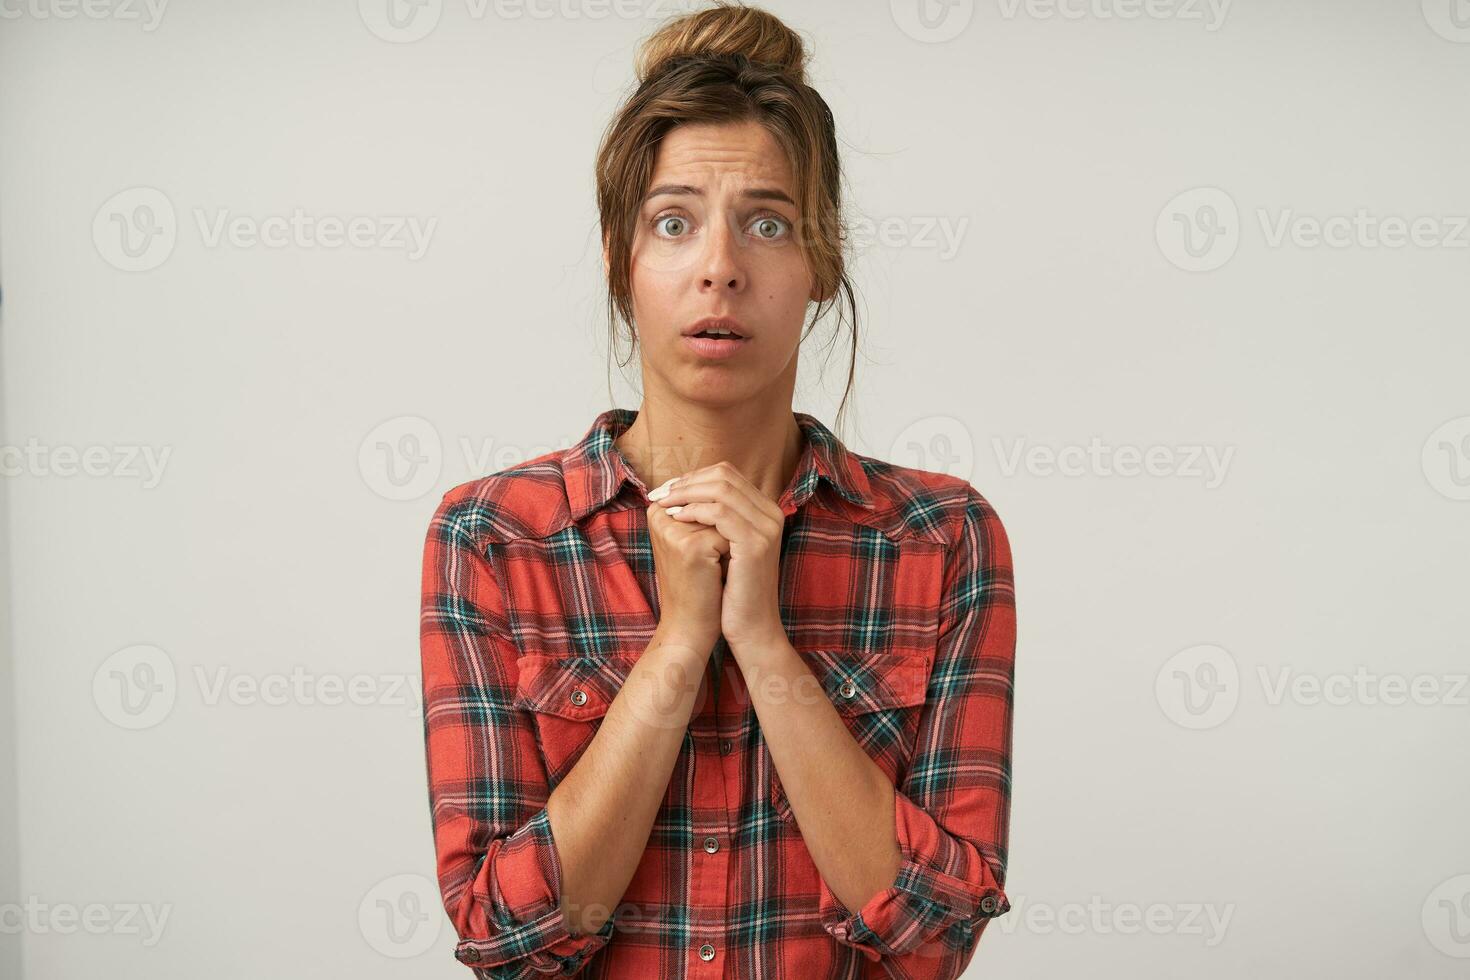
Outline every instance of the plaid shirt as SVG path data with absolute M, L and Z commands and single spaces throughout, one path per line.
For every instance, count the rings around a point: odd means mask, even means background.
M 793 413 L 805 436 L 798 469 L 778 502 L 787 515 L 779 602 L 789 638 L 860 745 L 895 783 L 894 832 L 904 860 L 893 883 L 853 911 L 836 899 L 815 867 L 774 767 L 742 676 L 722 638 L 711 653 L 713 695 L 697 703 L 640 864 L 619 906 L 597 933 L 573 935 L 560 909 L 562 869 L 544 804 L 587 747 L 658 622 L 658 597 L 647 523 L 645 489 L 613 443 L 637 412 L 614 408 L 601 414 L 578 444 L 448 490 L 433 515 L 424 550 L 421 641 L 429 799 L 443 903 L 459 937 L 454 955 L 481 979 L 575 975 L 593 978 L 955 978 L 963 972 L 989 919 L 1011 908 L 1003 890 L 1009 817 L 1015 618 L 1012 569 L 1007 536 L 990 505 L 963 479 L 887 463 L 849 451 L 814 416 Z

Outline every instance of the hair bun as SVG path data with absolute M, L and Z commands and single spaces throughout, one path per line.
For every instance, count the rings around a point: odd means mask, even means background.
M 805 83 L 807 54 L 801 38 L 777 17 L 759 8 L 722 2 L 711 8 L 682 15 L 664 25 L 640 45 L 636 61 L 636 74 L 639 82 L 645 81 L 672 59 L 696 56 L 717 56 L 743 54 L 751 61 L 773 66 L 797 81 Z

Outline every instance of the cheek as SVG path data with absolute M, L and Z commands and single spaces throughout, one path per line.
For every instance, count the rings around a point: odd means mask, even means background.
M 661 316 L 660 311 L 666 309 L 676 291 L 675 277 L 658 262 L 658 256 L 645 252 L 633 254 L 630 267 L 630 285 L 633 307 L 640 321 L 649 326 L 656 324 Z
M 773 253 L 763 271 L 762 280 L 767 285 L 763 291 L 765 303 L 790 315 L 794 312 L 799 317 L 809 303 L 812 284 L 810 273 L 800 255 L 795 249 Z
M 633 287 L 646 293 L 651 297 L 658 294 L 667 295 L 674 293 L 690 274 L 692 265 L 699 259 L 697 250 L 662 241 L 650 235 L 641 234 L 634 242 L 630 252 L 630 282 Z

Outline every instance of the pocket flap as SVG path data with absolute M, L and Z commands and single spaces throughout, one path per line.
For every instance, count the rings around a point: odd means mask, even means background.
M 842 714 L 853 715 L 924 704 L 926 696 L 929 668 L 925 661 L 884 654 L 853 654 L 848 650 L 810 650 L 802 653 L 835 708 Z
M 537 654 L 524 654 L 516 660 L 519 671 L 516 690 L 516 705 L 538 713 L 549 714 L 575 721 L 587 721 L 605 715 L 633 666 L 633 662 L 612 660 L 595 661 L 584 657 Z

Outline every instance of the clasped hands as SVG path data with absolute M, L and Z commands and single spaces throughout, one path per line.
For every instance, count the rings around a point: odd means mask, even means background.
M 729 544 L 720 607 L 720 631 L 736 657 L 747 651 L 770 649 L 788 641 L 779 610 L 780 560 L 786 516 L 779 506 L 729 462 L 722 461 L 671 479 L 648 493 L 648 499 L 662 506 L 669 517 L 714 528 Z

